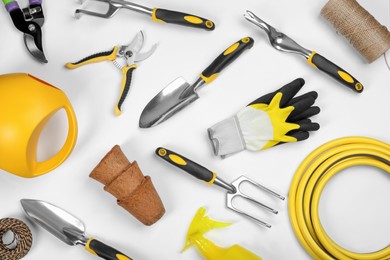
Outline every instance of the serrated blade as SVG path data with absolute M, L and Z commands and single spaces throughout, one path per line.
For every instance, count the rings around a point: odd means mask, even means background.
M 170 83 L 167 87 L 166 87 L 150 101 L 144 109 L 142 113 L 140 118 L 139 125 L 142 128 L 148 128 L 159 124 L 163 122 L 175 114 L 194 101 L 199 98 L 198 94 L 196 93 L 194 85 L 190 85 L 184 78 L 180 77 Z

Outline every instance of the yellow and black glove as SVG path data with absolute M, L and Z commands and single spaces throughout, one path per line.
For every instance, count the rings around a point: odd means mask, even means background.
M 319 113 L 320 109 L 313 105 L 318 96 L 317 92 L 313 91 L 294 98 L 306 82 L 300 78 L 295 80 L 276 91 L 263 96 L 251 103 L 240 111 L 234 116 L 220 122 L 208 129 L 209 136 L 215 153 L 223 158 L 246 149 L 253 151 L 263 150 L 282 143 L 302 141 L 309 137 L 309 131 L 317 131 L 320 127 L 318 123 L 313 123 L 309 118 Z

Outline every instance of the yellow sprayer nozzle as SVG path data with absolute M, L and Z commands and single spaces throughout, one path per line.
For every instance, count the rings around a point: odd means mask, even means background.
M 231 225 L 231 223 L 221 222 L 210 219 L 206 214 L 206 208 L 200 208 L 197 212 L 189 228 L 187 235 L 185 247 L 183 248 L 182 252 L 194 245 L 195 245 L 201 254 L 205 256 L 206 260 L 218 260 L 222 259 L 227 260 L 261 260 L 261 258 L 256 255 L 248 250 L 238 245 L 234 245 L 228 248 L 223 248 L 216 245 L 211 241 L 202 236 L 207 232 L 213 229 L 226 227 Z

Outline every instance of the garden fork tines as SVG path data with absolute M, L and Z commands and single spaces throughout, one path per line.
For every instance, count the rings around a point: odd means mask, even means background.
M 241 176 L 230 184 L 235 188 L 235 193 L 227 192 L 227 207 L 231 209 L 240 214 L 241 214 L 266 227 L 271 228 L 271 225 L 239 209 L 233 205 L 233 199 L 239 196 L 242 197 L 272 213 L 278 214 L 278 211 L 247 195 L 240 190 L 240 186 L 245 182 L 247 182 L 264 191 L 278 198 L 278 199 L 285 200 L 285 197 L 277 193 L 258 183 L 250 179 L 245 176 Z
M 241 192 L 240 187 L 241 183 L 247 182 L 284 201 L 285 197 L 244 176 L 242 176 L 237 179 L 230 184 L 225 181 L 217 176 L 217 174 L 194 162 L 182 156 L 167 149 L 163 148 L 158 148 L 155 153 L 161 158 L 181 169 L 187 172 L 193 176 L 199 179 L 204 181 L 209 184 L 214 184 L 223 188 L 227 190 L 227 207 L 233 210 L 238 213 L 243 215 L 249 218 L 259 224 L 266 227 L 270 228 L 271 225 L 237 208 L 233 204 L 233 200 L 237 197 L 241 197 L 248 200 L 256 205 L 261 207 L 277 215 L 278 211 L 251 197 Z

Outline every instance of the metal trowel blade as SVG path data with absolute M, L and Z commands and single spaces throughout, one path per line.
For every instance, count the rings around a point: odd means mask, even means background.
M 142 113 L 140 118 L 139 125 L 142 128 L 148 128 L 157 125 L 166 120 L 175 114 L 194 101 L 199 97 L 195 90 L 194 85 L 190 85 L 184 78 L 180 77 L 170 83 L 167 87 L 166 87 L 150 101 L 144 109 Z
M 21 202 L 23 208 L 27 216 L 33 221 L 67 244 L 70 245 L 74 245 L 78 244 L 85 231 L 85 227 L 82 221 L 72 215 L 66 211 L 54 205 L 44 201 L 27 199 L 22 199 Z

